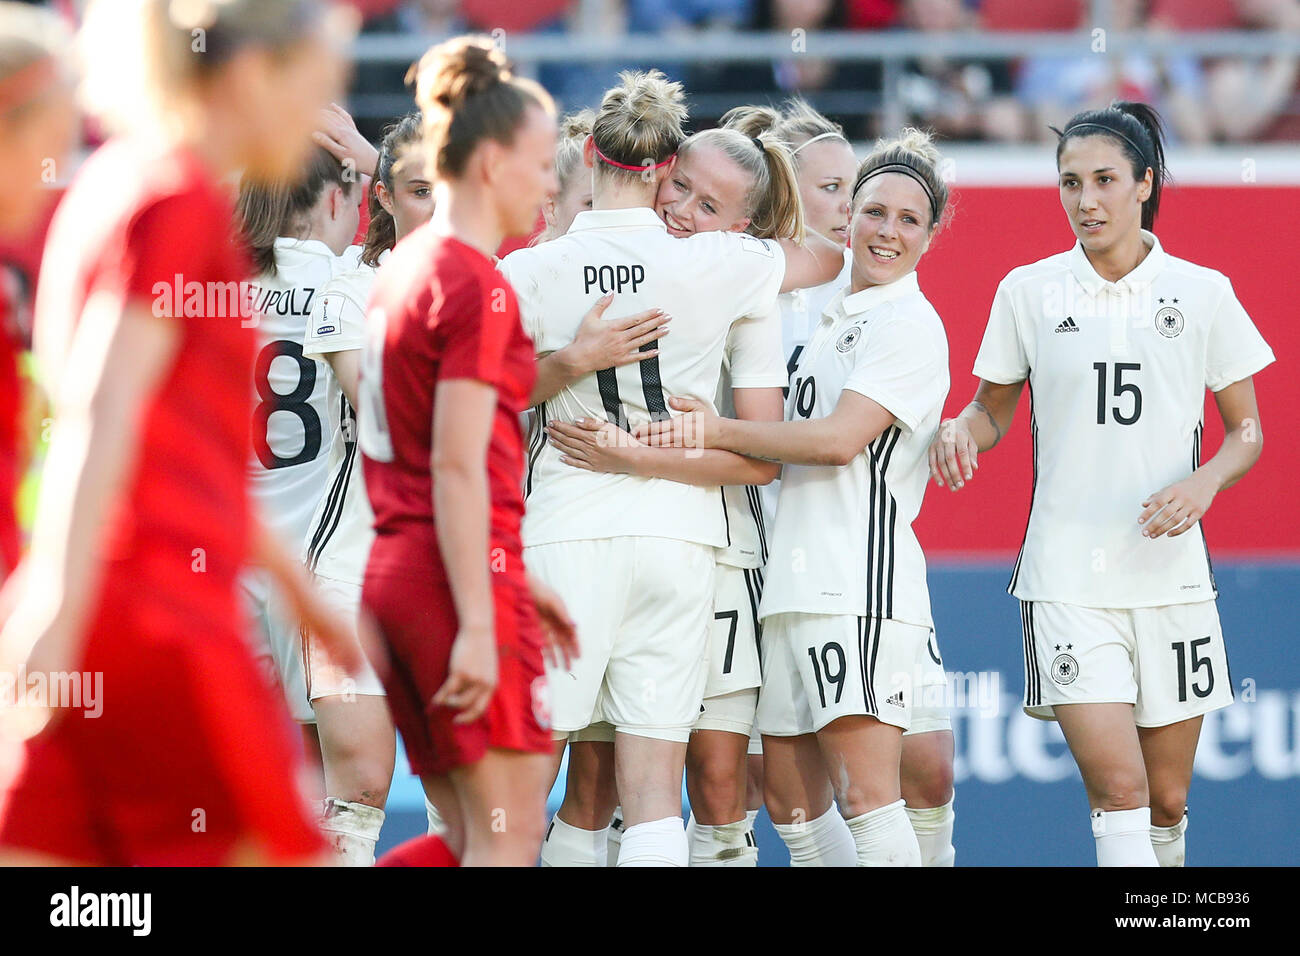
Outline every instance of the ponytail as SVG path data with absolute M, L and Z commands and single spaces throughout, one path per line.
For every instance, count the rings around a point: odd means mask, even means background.
M 322 148 L 316 146 L 306 168 L 295 182 L 264 183 L 246 178 L 241 180 L 236 207 L 236 221 L 240 235 L 250 252 L 258 275 L 276 275 L 275 239 L 286 236 L 304 238 L 307 230 L 304 217 L 318 201 L 323 190 L 332 185 L 338 185 L 347 197 L 352 194 L 354 182 L 336 158 Z
M 751 184 L 745 198 L 745 216 L 751 220 L 746 232 L 760 238 L 793 239 L 801 244 L 805 234 L 802 206 L 794 167 L 788 147 L 771 133 L 750 137 L 733 128 L 716 128 L 697 133 L 687 139 L 678 150 L 682 156 L 697 146 L 708 146 L 718 149 L 751 177 Z
M 1141 181 L 1149 168 L 1152 172 L 1152 186 L 1150 195 L 1142 205 L 1141 227 L 1148 231 L 1153 230 L 1164 183 L 1169 179 L 1165 156 L 1165 136 L 1163 123 L 1158 112 L 1147 103 L 1114 100 L 1107 108 L 1080 112 L 1071 118 L 1062 131 L 1051 127 L 1059 138 L 1056 154 L 1059 169 L 1060 158 L 1067 142 L 1072 139 L 1095 135 L 1108 136 L 1117 144 L 1130 163 L 1135 180 Z

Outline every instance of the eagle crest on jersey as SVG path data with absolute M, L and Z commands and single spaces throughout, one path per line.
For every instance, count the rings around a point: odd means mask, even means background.
M 1185 323 L 1184 317 L 1178 309 L 1171 307 L 1160 308 L 1155 317 L 1155 327 L 1162 335 L 1168 338 L 1175 338 L 1183 331 Z

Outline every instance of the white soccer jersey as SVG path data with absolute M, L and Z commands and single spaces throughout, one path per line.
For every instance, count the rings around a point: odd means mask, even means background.
M 499 266 L 518 294 L 525 329 L 541 356 L 571 343 L 585 313 L 604 293 L 615 293 L 611 315 L 625 315 L 656 306 L 674 317 L 671 334 L 659 342 L 660 356 L 640 363 L 588 375 L 559 392 L 539 408 L 539 420 L 604 419 L 628 428 L 669 415 L 668 397 L 693 397 L 712 404 L 717 392 L 727 334 L 734 320 L 772 310 L 784 275 L 784 255 L 779 245 L 738 233 L 710 232 L 675 240 L 651 208 L 581 211 L 564 237 L 508 255 Z M 548 442 L 530 442 L 525 487 L 528 507 L 523 526 L 524 545 L 631 535 L 664 537 L 718 547 L 728 543 L 722 489 L 693 486 L 665 479 L 589 472 L 564 464 Z
M 844 249 L 844 266 L 835 279 L 815 287 L 791 290 L 780 295 L 777 300 L 781 311 L 782 337 L 786 381 L 782 383 L 788 395 L 788 384 L 811 334 L 821 319 L 825 309 L 840 291 L 849 284 L 853 256 L 849 249 Z M 776 508 L 779 497 L 780 476 L 759 490 L 766 526 L 770 529 L 774 526 Z
M 801 356 L 787 400 L 786 417 L 791 420 L 827 417 L 847 388 L 876 401 L 895 416 L 894 423 L 846 466 L 785 465 L 760 614 L 764 618 L 784 612 L 869 616 L 928 627 L 932 625 L 924 556 L 912 528 L 928 483 L 928 448 L 937 430 L 949 383 L 947 340 L 940 318 L 920 290 L 915 272 L 892 283 L 849 294 L 847 289 L 831 303 Z
M 330 453 L 326 492 L 316 508 L 304 544 L 304 561 L 311 571 L 324 577 L 357 585 L 362 583 L 373 535 L 373 518 L 356 445 L 356 415 L 333 372 L 327 366 L 330 418 L 334 438 Z M 318 296 L 304 340 L 304 355 L 321 360 L 330 353 L 363 349 L 366 337 L 366 308 L 377 271 L 372 267 L 360 263 L 332 279 Z M 381 266 L 389 253 L 380 256 Z
M 742 319 L 733 324 L 726 340 L 724 363 L 716 400 L 719 415 L 736 417 L 732 390 L 743 388 L 781 388 L 787 379 L 780 349 L 780 323 L 778 310 L 774 308 L 764 315 Z M 723 488 L 729 544 L 716 551 L 716 561 L 737 568 L 750 569 L 763 567 L 767 559 L 767 528 L 759 495 L 762 486 L 738 485 Z
M 1200 464 L 1205 388 L 1216 391 L 1260 371 L 1275 359 L 1222 274 L 1165 254 L 1154 234 L 1142 231 L 1151 251 L 1131 274 L 1112 284 L 1096 274 L 1080 246 L 1010 272 L 999 286 L 973 374 L 996 384 L 1029 381 L 1034 452 L 1034 488 L 1024 541 L 1008 590 L 1020 599 L 1107 608 L 1129 608 L 1205 601 L 1217 595 L 1200 525 L 1177 537 L 1144 538 L 1137 520 L 1146 497 L 1187 476 Z
M 303 342 L 309 317 L 322 288 L 355 259 L 347 253 L 339 258 L 321 241 L 278 238 L 275 242 L 276 274 L 259 276 L 251 285 L 251 306 L 258 315 L 259 350 L 254 371 L 255 406 L 252 427 L 254 456 L 250 464 L 251 489 L 266 522 L 286 545 L 296 550 L 304 539 L 313 512 L 324 493 L 330 449 L 327 366 L 303 355 Z

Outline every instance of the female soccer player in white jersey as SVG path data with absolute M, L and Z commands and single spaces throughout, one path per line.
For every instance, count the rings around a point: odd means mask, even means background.
M 674 397 L 672 406 L 688 414 L 638 428 L 637 437 L 677 446 L 723 449 L 784 463 L 781 499 L 772 538 L 760 614 L 764 624 L 763 677 L 757 720 L 764 742 L 766 803 L 778 825 L 802 824 L 782 831 L 795 862 L 809 858 L 864 865 L 921 865 L 920 847 L 903 808 L 899 775 L 902 741 L 920 685 L 931 678 L 922 672 L 932 629 L 923 555 L 911 529 L 927 484 L 926 456 L 947 392 L 947 342 L 941 321 L 920 291 L 914 271 L 940 224 L 948 193 L 936 167 L 938 154 L 925 134 L 909 130 L 898 140 L 880 143 L 859 169 L 851 192 L 854 262 L 850 286 L 827 309 L 796 370 L 783 423 L 758 423 L 719 418 L 697 399 Z M 857 854 L 821 845 L 835 836 L 826 819 L 835 801 L 846 819 Z
M 328 280 L 315 297 L 303 341 L 303 358 L 325 362 L 331 435 L 327 485 L 312 518 L 303 548 L 305 562 L 321 595 L 335 607 L 346 626 L 355 633 L 365 566 L 373 536 L 373 516 L 366 493 L 363 471 L 357 459 L 355 406 L 361 351 L 365 341 L 365 311 L 377 270 L 397 241 L 429 220 L 433 211 L 432 179 L 425 170 L 419 113 L 413 111 L 386 131 L 371 169 L 356 168 L 374 177 L 366 239 L 359 263 Z M 312 634 L 306 633 L 302 647 L 307 694 L 315 715 L 325 782 L 321 824 L 341 864 L 372 865 L 394 767 L 395 734 L 381 680 L 369 665 L 353 678 L 333 665 Z
M 560 119 L 556 153 L 556 171 L 559 182 L 559 192 L 546 200 L 542 208 L 545 225 L 532 244 L 548 241 L 566 233 L 578 212 L 592 209 L 592 178 L 590 169 L 583 164 L 583 146 L 590 133 L 595 114 L 589 109 L 564 116 Z
M 238 228 L 252 255 L 257 275 L 251 284 L 250 303 L 260 344 L 252 381 L 256 403 L 252 419 L 254 457 L 249 466 L 252 492 L 270 530 L 295 554 L 305 540 L 314 509 L 325 493 L 330 449 L 326 365 L 303 356 L 302 344 L 313 302 L 326 283 L 348 265 L 342 257 L 356 232 L 360 218 L 355 178 L 326 150 L 316 146 L 298 176 L 268 184 L 249 179 L 242 181 L 236 206 Z M 300 632 L 260 569 L 250 568 L 241 581 L 246 605 L 264 642 L 260 652 L 285 694 L 292 716 L 305 725 L 315 720 L 306 692 Z
M 688 746 L 686 761 L 691 814 L 688 826 L 691 866 L 753 866 L 758 860 L 748 808 L 746 753 L 760 686 L 757 609 L 767 541 L 755 484 L 724 486 L 729 543 L 716 551 L 714 620 L 704 701 Z M 797 185 L 788 149 L 772 136 L 760 141 L 733 130 L 713 129 L 690 136 L 679 148 L 674 169 L 661 186 L 655 207 L 674 236 L 714 230 L 746 233 L 764 239 L 783 238 L 798 241 L 804 232 Z M 726 415 L 758 421 L 779 421 L 782 417 L 781 387 L 786 377 L 775 347 L 780 336 L 775 311 L 763 323 L 737 322 L 728 336 L 716 402 Z M 619 439 L 610 423 L 589 421 L 580 426 L 556 422 L 549 437 L 568 462 L 590 470 L 689 480 L 676 453 Z M 747 462 L 747 473 L 766 481 L 777 473 L 775 464 Z M 576 758 L 587 740 L 571 748 L 570 781 Z M 611 827 L 611 844 L 617 844 L 617 820 Z M 566 809 L 575 811 L 566 789 Z
M 1234 699 L 1201 520 L 1218 492 L 1241 479 L 1261 454 L 1262 438 L 1252 376 L 1275 360 L 1224 275 L 1167 254 L 1152 231 L 1166 174 L 1160 117 L 1146 104 L 1119 102 L 1074 116 L 1060 134 L 1057 152 L 1060 198 L 1077 241 L 1073 249 L 1011 271 L 999 286 L 974 371 L 981 381 L 974 399 L 957 418 L 945 421 L 930 451 L 935 482 L 957 491 L 974 477 L 978 453 L 992 449 L 1011 426 L 1015 405 L 1026 380 L 1030 385 L 1035 484 L 1025 538 L 1008 590 L 1021 601 L 1026 682 L 1025 709 L 1031 716 L 1058 721 L 1084 778 L 1099 866 L 1183 865 L 1185 805 L 1203 715 Z M 1208 462 L 1201 459 L 1204 389 L 1212 390 L 1226 431 L 1223 445 Z
M 751 135 L 768 129 L 791 145 L 808 227 L 847 245 L 850 216 L 849 193 L 858 163 L 840 127 L 801 100 L 795 98 L 778 111 L 770 107 L 738 107 L 723 117 L 723 122 Z M 941 700 L 916 700 L 910 727 L 904 734 L 901 770 L 902 793 L 908 814 L 919 841 L 924 866 L 952 866 L 955 859 L 952 836 L 954 821 L 953 765 L 954 745 L 950 718 Z M 850 282 L 852 255 L 845 249 L 845 268 L 835 280 L 818 287 L 785 293 L 780 297 L 783 325 L 783 341 L 788 373 L 792 375 L 811 333 L 831 299 Z M 773 527 L 780 488 L 779 477 L 760 491 L 767 527 Z M 936 642 L 925 660 L 937 678 L 943 667 Z M 751 761 L 761 772 L 761 757 Z
M 564 597 L 585 636 L 583 656 L 574 669 L 556 676 L 553 727 L 560 734 L 581 730 L 600 716 L 617 729 L 614 763 L 628 821 L 619 865 L 686 865 L 688 850 L 680 816 L 680 783 L 686 744 L 701 703 L 712 607 L 713 548 L 726 543 L 725 513 L 718 486 L 737 482 L 734 455 L 709 458 L 716 471 L 708 487 L 655 478 L 591 473 L 566 465 L 549 442 L 534 447 L 526 486 L 529 508 L 524 530 L 529 566 Z M 625 428 L 667 414 L 665 392 L 674 388 L 711 399 L 716 394 L 726 337 L 734 321 L 771 310 L 787 269 L 781 246 L 738 234 L 710 233 L 675 241 L 654 211 L 655 193 L 682 139 L 682 88 L 655 74 L 623 74 L 620 84 L 605 95 L 583 155 L 594 170 L 594 210 L 578 214 L 565 237 L 508 255 L 501 268 L 519 293 L 525 323 L 541 356 L 572 341 L 578 318 L 592 302 L 612 291 L 626 304 L 657 306 L 675 317 L 672 350 L 640 364 L 584 376 L 545 398 L 542 421 L 598 417 Z

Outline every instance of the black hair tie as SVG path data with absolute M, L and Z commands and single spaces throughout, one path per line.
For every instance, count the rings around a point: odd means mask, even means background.
M 751 140 L 759 151 L 761 153 L 765 153 L 765 148 L 761 140 L 757 137 L 751 137 Z

